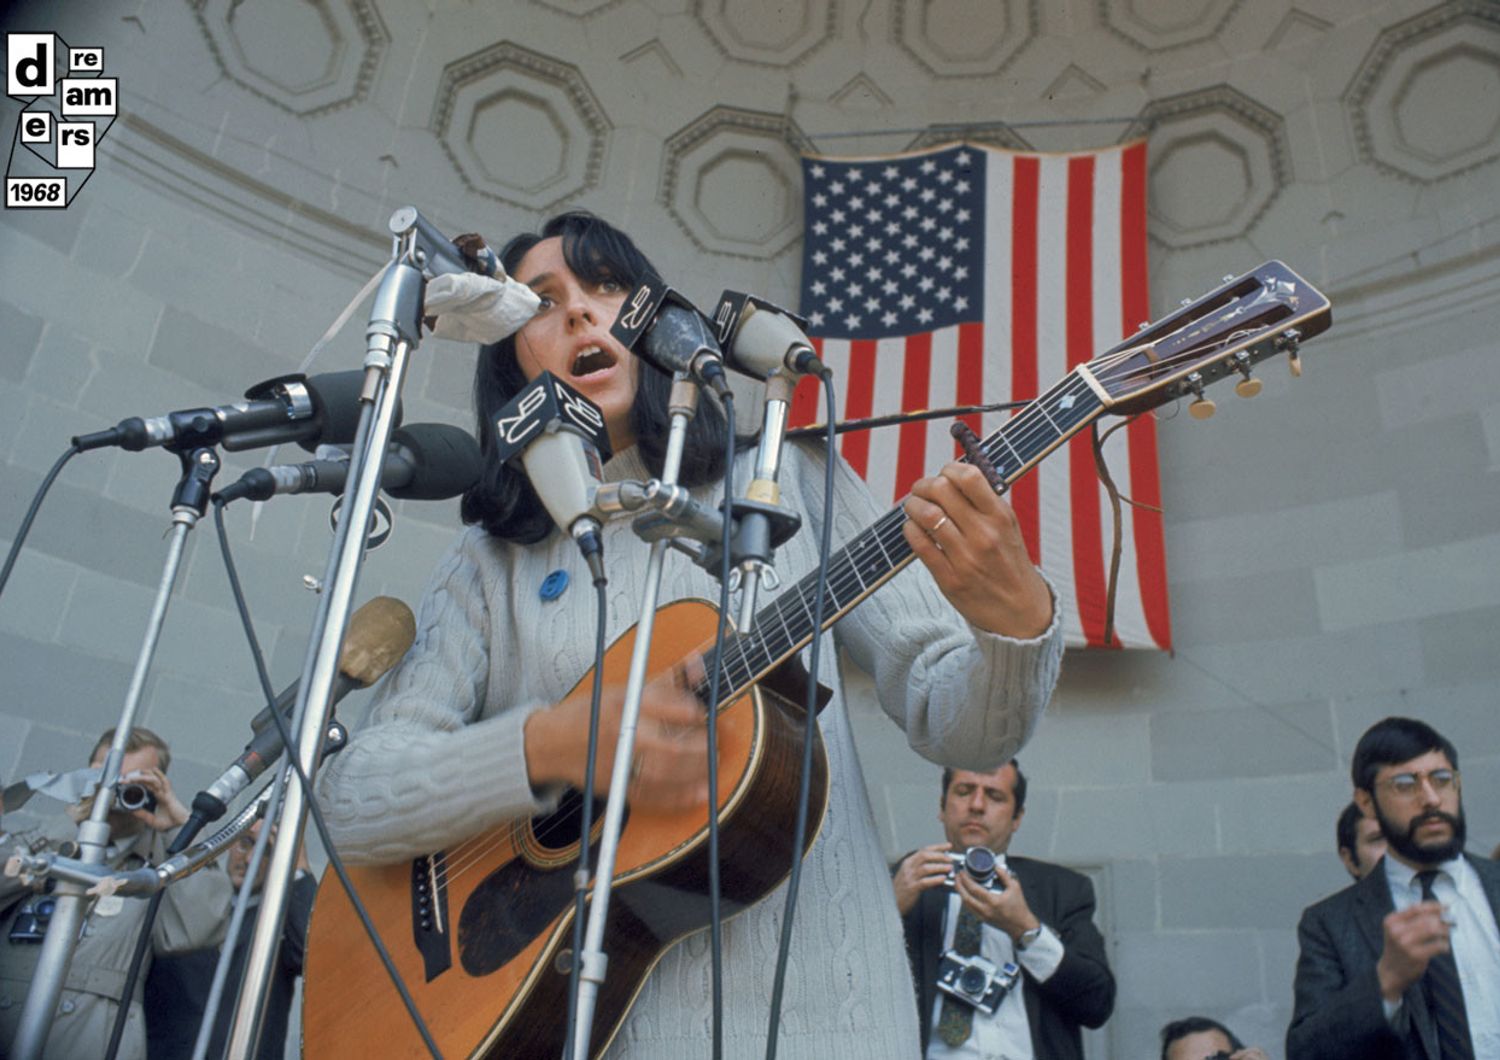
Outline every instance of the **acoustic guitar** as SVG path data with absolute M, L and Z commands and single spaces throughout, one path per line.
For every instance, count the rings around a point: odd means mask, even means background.
M 548 816 L 518 820 L 409 862 L 349 871 L 444 1057 L 523 1058 L 561 1056 L 568 1029 L 567 994 L 581 797 L 573 792 Z M 1130 416 L 1184 397 L 1204 412 L 1203 388 L 1231 375 L 1251 386 L 1250 367 L 1283 352 L 1299 371 L 1298 344 L 1331 324 L 1330 302 L 1283 264 L 1274 260 L 1234 279 L 1071 372 L 982 442 L 982 450 L 1007 485 L 1103 415 Z M 730 634 L 724 653 L 715 808 L 720 826 L 721 907 L 726 919 L 763 898 L 790 873 L 804 726 L 802 701 L 777 680 L 814 634 L 815 571 L 762 608 L 749 632 Z M 590 1055 L 606 1050 L 652 967 L 674 942 L 709 925 L 706 814 L 627 814 L 619 842 L 605 945 L 609 970 L 597 997 Z M 425 1048 L 333 873 L 320 886 L 310 925 L 305 972 L 303 1047 L 305 1056 L 426 1056 Z M 915 558 L 901 532 L 907 515 L 899 505 L 833 554 L 828 565 L 826 629 Z M 666 605 L 656 615 L 649 672 L 655 676 L 712 643 L 718 613 L 709 603 L 684 601 Z M 827 765 L 820 740 L 814 752 L 813 804 L 803 855 L 817 834 L 827 803 Z M 635 638 L 629 631 L 610 647 L 602 662 L 606 681 L 624 684 Z

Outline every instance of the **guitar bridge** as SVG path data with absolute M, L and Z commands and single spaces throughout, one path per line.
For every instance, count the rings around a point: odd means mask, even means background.
M 441 850 L 430 855 L 413 860 L 411 893 L 413 940 L 423 959 L 426 981 L 430 982 L 451 967 L 450 922 L 448 913 L 446 856 Z

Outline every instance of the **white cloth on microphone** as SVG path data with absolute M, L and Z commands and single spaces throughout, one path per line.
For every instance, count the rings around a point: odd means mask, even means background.
M 436 317 L 432 332 L 434 337 L 464 342 L 492 343 L 511 336 L 540 309 L 540 299 L 530 288 L 506 276 L 495 278 L 468 272 L 436 276 L 427 283 L 423 315 Z

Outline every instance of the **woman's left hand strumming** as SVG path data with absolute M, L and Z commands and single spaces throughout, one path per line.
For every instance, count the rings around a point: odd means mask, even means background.
M 902 531 L 915 554 L 928 568 L 942 593 L 973 626 L 998 634 L 1024 640 L 1044 633 L 1052 622 L 1052 599 L 1048 587 L 1032 563 L 1012 509 L 991 487 L 980 470 L 970 464 L 951 462 L 936 475 L 918 480 L 902 504 L 909 518 Z

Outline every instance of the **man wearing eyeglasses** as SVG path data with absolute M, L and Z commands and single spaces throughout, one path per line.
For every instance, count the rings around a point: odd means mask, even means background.
M 1388 845 L 1386 858 L 1360 881 L 1305 910 L 1300 923 L 1294 1011 L 1287 1039 L 1288 1060 L 1364 1060 L 1383 1056 L 1411 1060 L 1483 1060 L 1500 1056 L 1500 865 L 1463 853 L 1466 831 L 1457 753 L 1452 743 L 1425 723 L 1408 718 L 1387 718 L 1372 726 L 1359 740 L 1351 767 L 1355 800 L 1364 814 L 1378 821 Z

